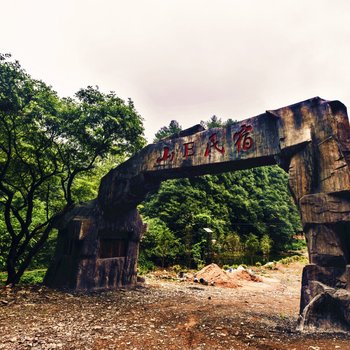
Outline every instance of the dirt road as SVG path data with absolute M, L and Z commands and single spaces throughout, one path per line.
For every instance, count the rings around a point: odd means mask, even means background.
M 16 289 L 2 288 L 0 295 L 0 349 L 92 349 L 96 350 L 109 349 L 183 349 L 230 349 L 240 350 L 249 349 L 270 350 L 275 349 L 302 350 L 328 350 L 337 349 L 350 350 L 350 335 L 329 333 L 325 334 L 302 334 L 296 331 L 296 326 L 298 311 L 301 267 L 296 265 L 274 271 L 266 272 L 263 282 L 240 281 L 241 287 L 233 289 L 207 286 L 186 282 L 173 282 L 153 278 L 147 279 L 144 285 L 134 289 L 90 294 L 71 294 L 49 290 L 40 286 Z

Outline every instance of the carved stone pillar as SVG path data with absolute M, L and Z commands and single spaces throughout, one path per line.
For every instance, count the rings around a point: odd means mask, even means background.
M 139 243 L 145 228 L 138 213 L 136 208 L 125 211 L 116 211 L 114 217 L 105 218 L 101 214 L 95 200 L 86 205 L 75 207 L 63 220 L 59 227 L 58 241 L 54 258 L 45 277 L 45 284 L 54 288 L 63 288 L 82 291 L 104 289 L 112 289 L 135 285 L 137 277 L 137 266 Z

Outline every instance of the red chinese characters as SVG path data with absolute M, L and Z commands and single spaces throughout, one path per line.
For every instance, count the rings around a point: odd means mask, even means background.
M 193 156 L 194 154 L 194 142 L 187 142 L 189 143 L 184 143 L 184 149 L 183 156 L 186 160 L 189 156 Z
M 224 155 L 225 149 L 222 145 L 221 149 L 218 145 L 217 136 L 216 132 L 209 137 L 209 141 L 207 145 L 206 150 L 204 154 L 204 156 L 208 156 L 210 153 L 212 148 L 214 147 L 214 149 Z
M 249 150 L 252 147 L 253 143 L 253 139 L 249 135 L 253 128 L 251 125 L 243 124 L 241 126 L 241 130 L 237 132 L 233 135 L 233 139 L 237 148 L 238 154 L 242 149 L 245 151 Z
M 157 158 L 156 163 L 158 164 L 164 161 L 173 161 L 175 153 L 176 152 L 172 151 L 170 153 L 170 150 L 168 146 L 165 146 L 163 149 L 163 155 L 161 157 Z
M 183 143 L 182 146 L 177 145 L 167 146 L 163 146 L 161 154 L 156 160 L 156 166 L 167 165 L 175 160 L 175 156 L 178 161 L 185 160 L 193 156 L 200 155 L 207 157 L 213 152 L 218 152 L 223 156 L 225 152 L 225 143 L 219 134 L 213 132 L 209 137 L 204 151 L 205 140 L 198 140 L 198 143 L 204 146 L 202 150 L 198 148 L 198 144 L 194 141 Z M 234 146 L 237 147 L 237 152 L 246 151 L 252 147 L 253 143 L 253 138 L 250 136 L 254 126 L 247 124 L 242 124 L 239 131 L 236 131 L 233 135 Z

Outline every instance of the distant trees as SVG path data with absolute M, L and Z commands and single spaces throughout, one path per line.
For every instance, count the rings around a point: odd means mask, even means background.
M 237 232 L 229 232 L 225 237 L 221 243 L 222 245 L 222 249 L 220 257 L 222 263 L 227 264 L 241 263 L 243 261 L 242 259 L 244 255 L 244 245 L 241 239 L 241 238 Z
M 262 253 L 263 257 L 264 260 L 267 261 L 269 260 L 271 250 L 273 242 L 269 236 L 268 234 L 264 234 L 261 239 L 260 242 L 260 249 Z
M 142 121 L 131 100 L 126 103 L 113 93 L 103 94 L 98 88 L 88 87 L 77 92 L 74 98 L 62 99 L 46 84 L 33 78 L 23 70 L 17 61 L 12 61 L 8 55 L 0 55 L 0 245 L 2 261 L 8 273 L 7 283 L 17 283 L 25 270 L 45 243 L 57 220 L 77 201 L 91 199 L 97 184 L 90 180 L 98 163 L 112 155 L 118 157 L 132 154 L 144 145 Z
M 172 120 L 169 125 L 170 126 L 165 126 L 161 128 L 157 133 L 156 131 L 154 142 L 157 142 L 162 139 L 175 134 L 181 131 L 182 129 L 178 122 L 176 120 Z
M 255 263 L 254 262 L 254 259 L 256 256 L 259 250 L 260 246 L 259 241 L 257 236 L 251 233 L 246 237 L 245 244 L 244 246 L 246 254 L 249 258 L 251 264 Z
M 148 227 L 148 233 L 143 240 L 142 244 L 143 248 L 142 254 L 145 255 L 141 258 L 151 260 L 163 267 L 165 266 L 165 262 L 169 263 L 175 260 L 176 255 L 178 254 L 179 248 L 179 240 L 175 236 L 173 232 L 166 226 L 164 222 L 156 218 L 147 219 Z
M 164 259 L 165 265 L 174 263 L 192 266 L 208 262 L 209 253 L 216 262 L 224 264 L 250 263 L 260 260 L 268 260 L 271 254 L 275 255 L 288 249 L 291 243 L 293 234 L 301 230 L 299 215 L 290 195 L 287 185 L 287 174 L 277 166 L 270 166 L 220 174 L 166 181 L 162 183 L 158 192 L 150 195 L 141 207 L 141 213 L 146 217 L 145 221 L 155 217 L 167 227 L 178 241 L 178 250 L 176 257 L 172 256 Z M 209 228 L 213 232 L 209 237 L 204 228 Z M 219 118 L 212 119 L 210 122 L 218 123 Z M 143 251 L 148 249 L 142 245 Z

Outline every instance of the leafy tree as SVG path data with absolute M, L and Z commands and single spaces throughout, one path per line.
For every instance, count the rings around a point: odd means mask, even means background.
M 210 119 L 209 121 L 205 122 L 204 123 L 207 128 L 209 128 L 222 127 L 224 124 L 220 118 L 215 115 L 213 115 Z
M 254 262 L 254 258 L 255 258 L 260 246 L 259 241 L 257 236 L 252 233 L 250 233 L 247 237 L 244 244 L 245 251 L 245 255 L 250 258 L 250 263 L 253 264 Z
M 107 94 L 100 92 L 98 88 L 89 87 L 79 90 L 75 98 L 60 99 L 52 89 L 44 83 L 34 79 L 22 69 L 18 61 L 14 61 L 3 55 L 0 62 L 0 213 L 2 217 L 1 234 L 1 255 L 6 257 L 7 283 L 17 283 L 25 270 L 47 240 L 57 220 L 77 201 L 86 199 L 92 192 L 82 190 L 87 183 L 87 174 L 92 174 L 96 163 L 110 154 L 117 155 L 131 155 L 144 145 L 142 121 L 131 100 L 126 103 L 111 92 Z
M 219 257 L 220 262 L 224 264 L 232 264 L 241 262 L 241 260 L 243 253 L 243 248 L 242 244 L 241 239 L 237 232 L 227 234 L 225 237 L 224 236 L 221 242 L 222 247 L 222 251 Z
M 191 251 L 191 256 L 195 264 L 196 268 L 201 268 L 204 266 L 205 258 L 203 255 L 204 250 L 207 245 L 207 241 L 206 240 L 202 240 L 194 244 L 193 245 Z
M 268 234 L 264 234 L 260 240 L 260 249 L 263 255 L 264 260 L 268 261 L 272 245 L 272 241 Z
M 225 121 L 224 121 L 219 117 L 218 117 L 215 115 L 214 115 L 207 121 L 201 121 L 201 125 L 209 129 L 209 128 L 213 128 L 220 127 L 229 126 L 237 122 L 230 118 Z
M 164 223 L 160 219 L 154 218 L 152 219 L 148 218 L 143 219 L 148 223 L 148 228 L 146 233 L 141 243 L 141 247 L 143 248 L 143 254 L 149 259 L 156 259 L 160 261 L 162 267 L 174 261 L 179 249 L 179 240 L 175 236 Z
M 205 213 L 200 213 L 193 216 L 193 224 L 191 225 L 191 229 L 193 236 L 192 242 L 201 242 L 201 250 L 202 248 L 201 256 L 203 257 L 206 264 L 212 263 L 217 253 L 218 246 L 217 243 L 221 236 L 223 232 L 223 228 L 225 224 L 223 220 L 216 218 L 209 214 L 204 212 Z
M 182 130 L 182 128 L 179 123 L 175 120 L 172 120 L 169 125 L 169 126 L 162 127 L 155 135 L 154 143 L 155 142 L 161 141 L 160 140 L 173 135 L 176 134 Z

